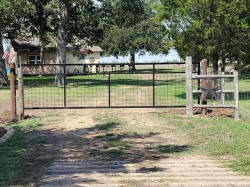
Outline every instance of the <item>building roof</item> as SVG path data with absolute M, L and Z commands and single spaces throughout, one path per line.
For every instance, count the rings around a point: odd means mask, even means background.
M 24 40 L 14 40 L 12 43 L 14 47 L 15 51 L 19 52 L 24 51 L 29 51 L 27 52 L 34 51 L 40 51 L 40 41 L 38 38 L 34 37 L 35 38 L 32 38 Z M 82 44 L 76 45 L 80 47 L 77 47 L 70 44 L 67 45 L 67 51 L 80 51 L 84 52 L 88 51 L 93 52 L 102 52 L 103 50 L 98 46 L 91 46 L 87 45 L 82 42 Z M 56 47 L 49 46 L 45 48 L 44 51 L 55 51 L 56 49 Z

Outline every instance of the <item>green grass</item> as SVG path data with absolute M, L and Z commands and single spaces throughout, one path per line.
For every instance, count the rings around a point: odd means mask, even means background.
M 196 151 L 199 153 L 208 154 L 216 158 L 223 159 L 227 160 L 229 166 L 235 170 L 250 175 L 250 149 L 249 145 L 250 141 L 250 127 L 249 123 L 242 121 L 235 121 L 231 119 L 223 118 L 191 118 L 182 117 L 170 116 L 166 114 L 159 114 L 159 116 L 166 120 L 166 124 L 172 123 L 176 126 L 174 133 L 184 133 L 190 145 L 194 147 L 194 151 Z
M 35 163 L 31 164 L 29 160 L 34 154 L 33 146 L 38 143 L 39 143 L 39 139 L 29 140 L 28 138 L 31 131 L 42 125 L 41 120 L 37 119 L 31 119 L 16 123 L 12 123 L 8 125 L 11 126 L 15 129 L 15 133 L 8 141 L 0 146 L 0 186 L 23 185 L 28 185 L 32 181 L 36 180 L 35 176 L 32 172 L 37 167 L 33 164 Z

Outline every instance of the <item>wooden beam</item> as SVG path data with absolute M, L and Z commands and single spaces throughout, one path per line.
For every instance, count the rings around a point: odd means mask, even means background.
M 235 108 L 235 105 L 195 105 L 192 107 L 197 108 Z
M 192 77 L 193 79 L 197 79 L 212 78 L 234 78 L 234 75 L 193 75 Z
M 217 93 L 233 93 L 236 91 L 232 90 L 223 90 L 219 91 L 214 91 Z M 193 90 L 193 93 L 203 93 L 203 91 L 201 90 Z
M 235 92 L 234 92 L 235 108 L 235 118 L 237 121 L 240 117 L 239 106 L 239 88 L 238 75 L 238 71 L 236 70 L 234 70 L 234 86 Z
M 186 103 L 187 101 L 186 106 L 186 111 L 187 115 L 193 115 L 193 92 L 192 94 L 193 89 L 192 80 L 192 57 L 186 57 Z

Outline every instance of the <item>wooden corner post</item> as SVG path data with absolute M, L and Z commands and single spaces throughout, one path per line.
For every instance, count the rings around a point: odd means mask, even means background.
M 239 80 L 238 82 L 239 78 L 238 71 L 236 70 L 234 70 L 234 94 L 235 110 L 235 118 L 237 121 L 240 117 L 239 106 Z
M 186 114 L 189 115 L 193 115 L 193 93 L 192 76 L 192 57 L 186 57 L 185 64 L 186 62 Z
M 208 73 L 208 63 L 207 59 L 203 59 L 201 62 L 202 64 L 202 75 L 207 75 Z M 208 80 L 206 79 L 201 79 L 201 84 L 202 86 L 200 87 L 204 89 L 207 88 L 208 84 Z M 207 105 L 207 99 L 205 95 L 205 93 L 202 93 L 201 97 L 202 99 L 202 105 Z M 207 113 L 207 108 L 201 108 L 201 113 L 204 115 L 208 114 Z
M 10 66 L 10 81 L 11 97 L 11 117 L 14 122 L 16 119 L 16 76 L 15 63 L 11 63 Z
M 24 120 L 24 87 L 23 72 L 21 64 L 21 58 L 19 58 L 18 74 L 18 119 L 20 120 Z

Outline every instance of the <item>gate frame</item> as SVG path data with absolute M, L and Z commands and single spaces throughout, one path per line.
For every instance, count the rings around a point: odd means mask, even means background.
M 156 93 L 155 86 L 156 88 L 155 79 L 156 70 L 155 67 L 157 65 L 184 65 L 187 63 L 187 59 L 186 62 L 175 62 L 153 63 L 137 63 L 134 65 L 152 65 L 152 73 L 150 73 L 152 76 L 152 83 L 153 101 L 152 105 L 146 106 L 112 106 L 111 103 L 111 93 L 110 95 L 111 89 L 111 74 L 120 74 L 118 73 L 113 72 L 91 73 L 84 73 L 72 74 L 66 73 L 66 67 L 69 66 L 86 66 L 84 65 L 93 66 L 99 66 L 97 67 L 114 65 L 125 66 L 125 65 L 130 66 L 130 63 L 115 63 L 91 64 L 36 64 L 31 64 L 33 65 L 25 64 L 19 64 L 18 73 L 19 74 L 18 79 L 18 84 L 20 84 L 20 91 L 18 95 L 19 102 L 18 103 L 18 107 L 20 111 L 18 114 L 19 118 L 19 119 L 23 119 L 24 113 L 25 112 L 21 112 L 25 110 L 42 109 L 93 109 L 102 108 L 100 109 L 107 108 L 105 109 L 112 108 L 184 108 L 187 106 L 185 105 L 178 105 L 160 106 L 156 105 L 155 101 Z M 64 80 L 66 80 L 66 77 L 72 75 L 88 75 L 101 74 L 108 75 L 108 81 L 109 99 L 108 106 L 96 106 L 90 107 L 92 106 L 82 107 L 67 107 L 66 98 L 66 81 L 64 81 L 64 94 L 63 98 L 64 98 L 63 106 L 61 107 L 25 107 L 24 104 L 24 98 L 25 100 L 23 89 L 24 89 L 24 85 L 23 76 L 29 76 L 29 75 L 33 76 L 46 75 L 58 75 L 58 73 L 50 74 L 40 74 L 42 73 L 34 74 L 23 74 L 22 68 L 25 67 L 40 67 L 44 65 L 47 66 L 56 66 L 54 67 L 62 66 L 63 70 Z M 182 73 L 186 75 L 187 74 L 185 70 L 182 72 L 173 72 L 176 73 Z M 194 72 L 200 74 L 200 69 L 198 65 L 198 67 L 198 72 Z

